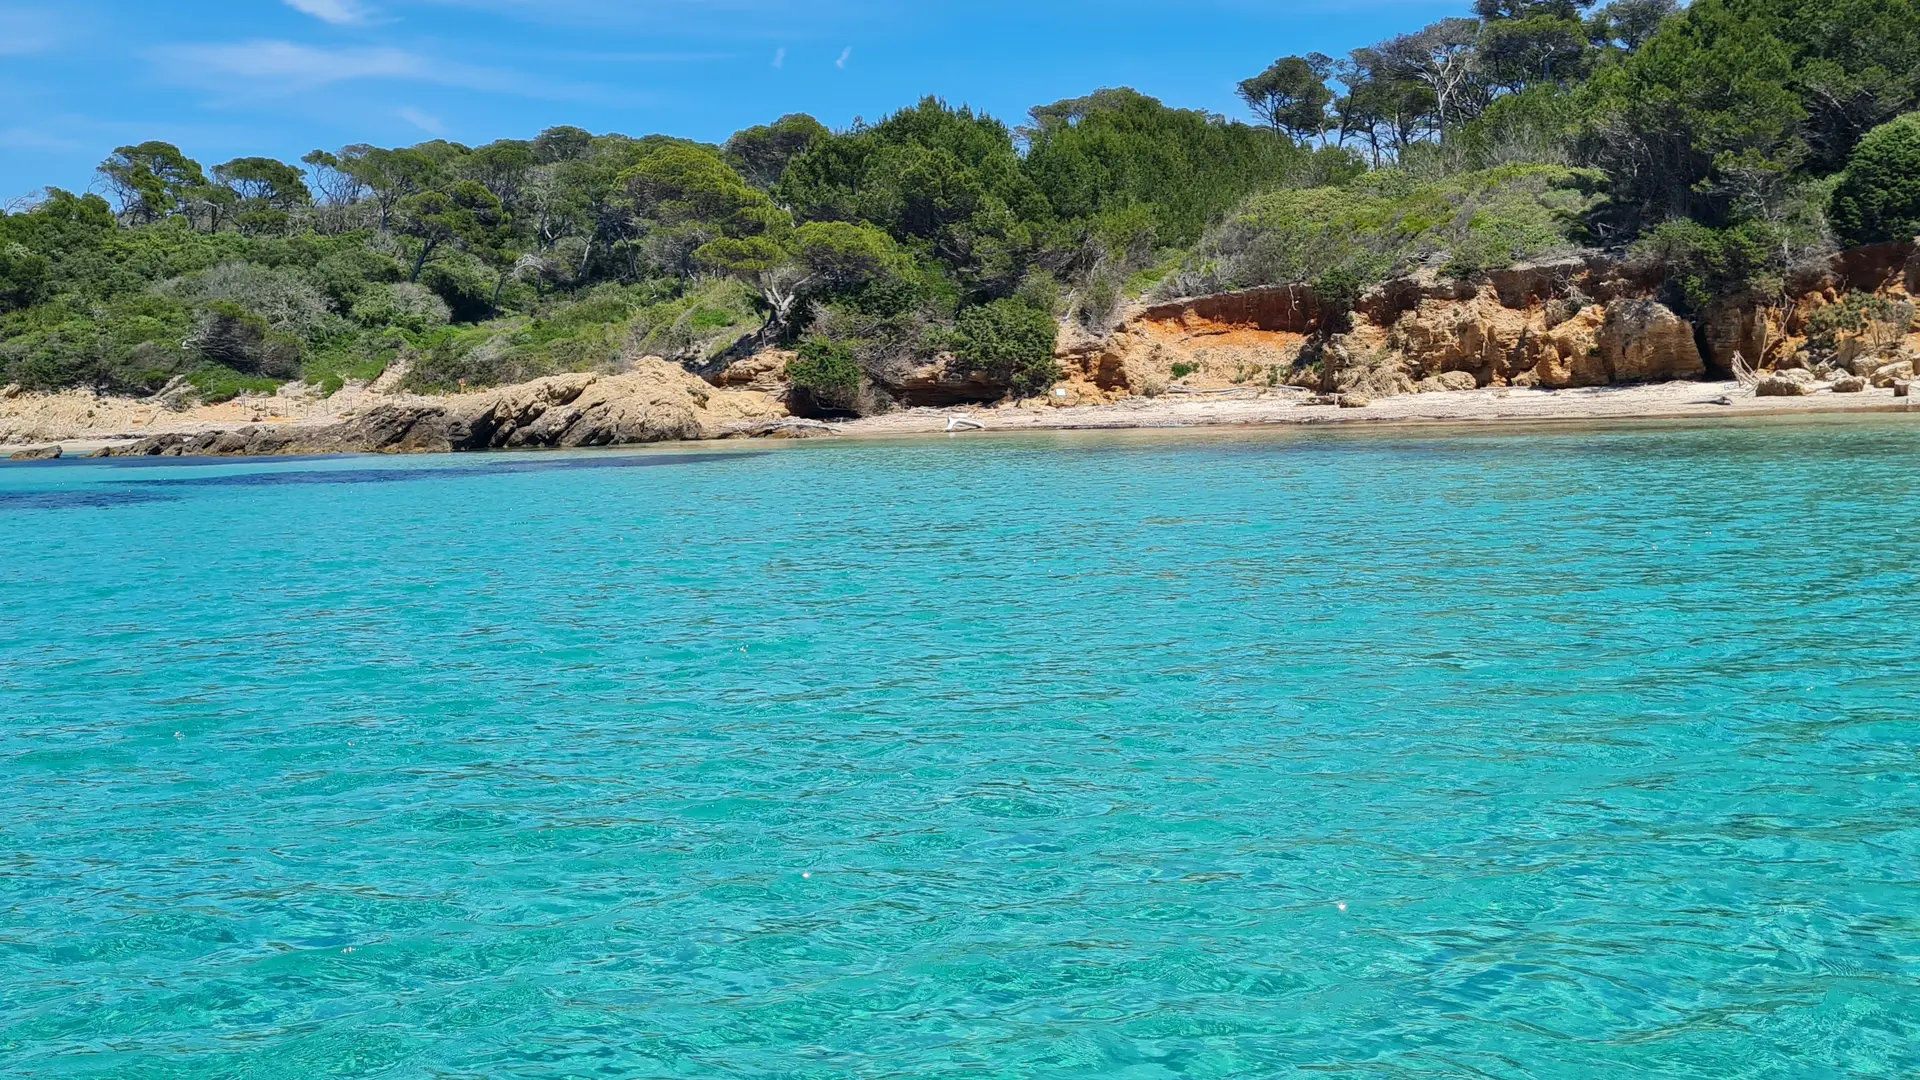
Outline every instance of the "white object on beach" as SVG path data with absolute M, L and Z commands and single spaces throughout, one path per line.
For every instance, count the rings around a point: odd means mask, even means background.
M 950 417 L 945 431 L 949 433 L 964 430 L 976 430 L 983 431 L 987 429 L 985 424 L 968 416 L 959 415 Z

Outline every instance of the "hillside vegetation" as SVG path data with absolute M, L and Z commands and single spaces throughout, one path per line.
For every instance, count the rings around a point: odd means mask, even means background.
M 253 157 L 207 166 L 160 141 L 117 148 L 99 167 L 101 195 L 56 191 L 0 219 L 0 383 L 142 394 L 189 384 L 210 400 L 303 378 L 325 390 L 377 375 L 404 355 L 414 389 L 480 387 L 560 371 L 608 369 L 648 352 L 699 366 L 771 344 L 798 348 L 794 377 L 824 401 L 885 408 L 865 387 L 872 372 L 942 358 L 1024 392 L 1049 384 L 1056 318 L 1104 330 L 1127 299 L 1301 280 L 1352 289 L 1417 268 L 1457 276 L 1586 247 L 1638 248 L 1671 267 L 1673 303 L 1684 310 L 1730 291 L 1760 287 L 1835 246 L 1911 236 L 1920 216 L 1920 15 L 1912 0 L 1701 0 L 1680 11 L 1668 0 L 1480 0 L 1472 17 L 1452 18 L 1339 58 L 1289 56 L 1238 84 L 1256 124 L 1169 106 L 1127 88 L 1035 107 L 1021 127 L 931 98 L 843 132 L 798 115 L 740 132 L 721 145 L 553 128 L 530 140 L 315 151 L 296 165 Z

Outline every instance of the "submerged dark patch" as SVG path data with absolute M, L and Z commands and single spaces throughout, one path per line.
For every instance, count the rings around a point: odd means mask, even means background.
M 492 462 L 477 465 L 453 467 L 410 467 L 243 473 L 210 476 L 115 480 L 111 484 L 162 487 L 260 487 L 379 484 L 424 480 L 560 471 L 667 467 L 736 460 L 763 456 L 765 451 L 737 453 L 698 453 L 659 457 L 580 457 L 545 461 L 523 460 Z
M 175 501 L 176 497 L 155 492 L 133 491 L 121 489 L 91 489 L 75 491 L 30 491 L 0 492 L 0 512 L 27 510 L 104 508 L 160 502 Z

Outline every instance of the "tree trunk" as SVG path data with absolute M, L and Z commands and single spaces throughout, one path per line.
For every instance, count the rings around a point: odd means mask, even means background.
M 409 279 L 409 283 L 417 284 L 418 280 L 421 275 L 428 260 L 438 245 L 438 240 L 429 242 L 423 241 L 423 246 L 414 263 Z

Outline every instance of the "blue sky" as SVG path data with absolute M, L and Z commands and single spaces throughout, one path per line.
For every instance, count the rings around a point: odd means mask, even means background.
M 310 149 L 360 142 L 399 146 L 441 136 L 470 144 L 531 135 L 555 123 L 639 135 L 655 131 L 715 141 L 744 126 L 803 110 L 838 128 L 860 116 L 875 119 L 930 92 L 1019 122 L 1028 107 L 1108 86 L 1129 85 L 1176 105 L 1242 114 L 1232 85 L 1280 55 L 1318 50 L 1334 55 L 1463 10 L 1467 4 L 1406 0 L 1192 0 L 1180 4 L 1103 0 L 465 0 L 0 0 L 0 201 L 50 184 L 84 190 L 94 165 L 117 145 L 158 138 L 173 142 L 206 164 L 257 153 L 294 161 Z

